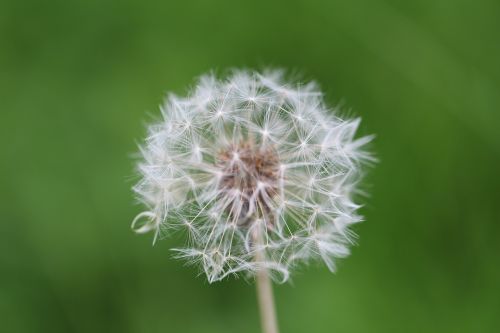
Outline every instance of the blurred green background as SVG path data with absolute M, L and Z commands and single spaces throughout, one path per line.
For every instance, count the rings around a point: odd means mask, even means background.
M 281 332 L 500 332 L 500 210 L 500 4 L 499 0 L 347 1 L 141 1 L 1 0 L 0 5 L 0 222 L 0 332 L 256 332 L 260 330 L 253 285 L 240 279 L 209 285 L 196 269 L 170 258 L 169 246 L 182 241 L 174 237 L 151 247 L 152 236 L 137 236 L 130 231 L 129 223 L 142 208 L 135 204 L 130 188 L 135 180 L 133 155 L 146 130 L 144 125 L 159 113 L 158 106 L 167 90 L 184 93 L 195 77 L 213 68 L 223 72 L 230 67 L 261 68 L 268 65 L 288 68 L 320 81 L 330 103 L 342 102 L 363 120 L 361 134 L 377 133 L 374 149 L 381 161 L 368 175 L 365 185 L 371 195 L 362 211 L 368 221 L 356 227 L 361 239 L 349 259 L 341 261 L 335 276 L 316 264 L 296 274 L 293 283 L 275 287 Z

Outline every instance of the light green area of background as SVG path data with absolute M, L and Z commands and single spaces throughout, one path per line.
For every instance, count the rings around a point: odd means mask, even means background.
M 145 132 L 144 125 L 158 114 L 158 106 L 166 91 L 186 92 L 194 77 L 214 68 L 222 72 L 231 67 L 259 68 L 270 65 L 288 68 L 320 81 L 330 103 L 340 102 L 363 118 L 361 134 L 377 133 L 374 147 L 381 162 L 368 176 L 364 185 L 371 194 L 362 210 L 368 221 L 355 227 L 361 238 L 350 259 L 340 261 L 339 272 L 333 276 L 323 267 L 313 265 L 296 274 L 293 283 L 275 287 L 282 332 L 500 332 L 500 210 L 500 2 L 496 0 L 350 1 L 139 1 L 3 0 L 0 9 L 0 332 L 258 332 L 259 326 L 253 285 L 238 279 L 210 285 L 196 271 L 171 258 L 168 248 L 183 241 L 173 238 L 151 246 L 151 237 L 134 235 L 128 225 L 141 208 L 135 204 L 130 188 L 134 180 L 132 155 Z

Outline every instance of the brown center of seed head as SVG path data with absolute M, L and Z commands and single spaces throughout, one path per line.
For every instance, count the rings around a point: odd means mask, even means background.
M 236 190 L 240 195 L 236 198 L 227 206 L 226 211 L 231 215 L 237 214 L 238 225 L 248 225 L 251 221 L 257 217 L 261 217 L 265 219 L 267 223 L 272 223 L 272 211 L 270 205 L 270 201 L 278 193 L 279 165 L 279 159 L 276 151 L 271 147 L 259 147 L 250 142 L 245 141 L 236 145 L 232 145 L 218 155 L 217 166 L 221 168 L 223 175 L 219 187 L 226 192 Z

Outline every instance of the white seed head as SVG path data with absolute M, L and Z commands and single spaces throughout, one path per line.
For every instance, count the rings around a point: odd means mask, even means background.
M 187 259 L 191 263 L 199 263 L 210 282 L 241 272 L 252 274 L 263 268 L 271 271 L 276 280 L 285 281 L 289 278 L 291 269 L 298 264 L 313 259 L 322 259 L 331 271 L 335 270 L 335 258 L 346 257 L 355 234 L 348 227 L 362 219 L 356 212 L 360 206 L 353 201 L 363 162 L 373 161 L 373 156 L 361 149 L 372 137 L 354 138 L 360 119 L 342 119 L 325 105 L 321 94 L 314 83 L 299 85 L 285 82 L 281 71 L 263 72 L 235 71 L 226 80 L 218 80 L 213 74 L 201 77 L 190 95 L 185 98 L 169 95 L 162 108 L 163 120 L 149 127 L 148 136 L 141 148 L 142 158 L 137 167 L 142 178 L 133 190 L 148 209 L 133 219 L 132 228 L 139 233 L 153 231 L 156 238 L 175 228 L 183 228 L 189 236 L 186 248 L 175 249 L 179 257 Z M 265 255 L 256 256 L 259 251 Z

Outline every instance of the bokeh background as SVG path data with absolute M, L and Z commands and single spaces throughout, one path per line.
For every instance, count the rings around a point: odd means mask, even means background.
M 137 236 L 128 229 L 132 218 L 141 211 L 130 190 L 135 180 L 133 155 L 145 132 L 145 124 L 158 115 L 158 106 L 167 90 L 183 94 L 197 76 L 213 68 L 223 73 L 230 67 L 284 67 L 320 81 L 330 103 L 343 103 L 353 114 L 363 117 L 361 134 L 377 133 L 374 148 L 381 162 L 371 170 L 364 185 L 371 195 L 362 211 L 368 221 L 356 226 L 361 238 L 350 259 L 341 261 L 336 275 L 315 264 L 296 274 L 293 283 L 275 287 L 280 324 L 283 332 L 500 332 L 500 1 L 432 0 L 411 1 L 379 0 L 326 1 L 306 0 L 203 1 L 1 0 L 0 9 L 0 332 L 258 332 L 260 328 L 253 285 L 241 279 L 209 285 L 197 271 L 170 257 L 169 247 L 181 241 L 175 237 L 152 246 L 152 236 Z

